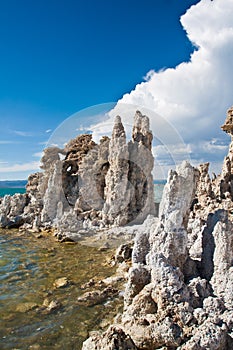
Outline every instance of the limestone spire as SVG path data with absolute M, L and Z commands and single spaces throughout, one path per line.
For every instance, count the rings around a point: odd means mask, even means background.
M 144 146 L 145 146 L 149 149 L 151 149 L 152 138 L 153 138 L 151 131 L 150 132 L 149 118 L 141 113 L 140 111 L 136 111 L 134 118 L 134 123 L 132 135 L 133 142 L 142 142 Z
M 112 133 L 112 139 L 114 140 L 118 138 L 123 138 L 126 142 L 126 136 L 123 124 L 122 123 L 121 118 L 118 114 L 115 118 L 114 125 Z

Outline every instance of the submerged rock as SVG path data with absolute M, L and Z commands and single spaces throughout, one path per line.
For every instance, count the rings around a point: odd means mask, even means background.
M 43 301 L 42 309 L 43 307 L 42 311 L 44 311 L 46 313 L 50 313 L 54 311 L 59 309 L 62 305 L 58 300 L 49 300 L 48 298 L 44 298 L 46 299 Z
M 110 286 L 109 286 L 102 290 L 97 290 L 85 292 L 83 295 L 78 298 L 78 303 L 82 303 L 88 306 L 93 306 L 97 304 L 100 304 L 106 301 L 108 298 L 113 297 L 113 296 L 118 294 L 119 292 L 117 289 L 113 288 Z
M 54 287 L 57 288 L 61 288 L 65 287 L 69 285 L 69 282 L 67 278 L 66 277 L 62 277 L 56 280 L 55 281 L 53 284 Z
M 23 302 L 25 303 L 18 304 L 16 307 L 16 311 L 18 312 L 25 313 L 34 309 L 38 307 L 38 305 L 36 303 L 32 302 Z

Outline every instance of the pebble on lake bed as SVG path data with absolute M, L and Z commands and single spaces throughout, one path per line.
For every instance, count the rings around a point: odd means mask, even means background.
M 46 298 L 43 303 L 43 306 L 47 308 L 45 309 L 50 312 L 51 311 L 52 311 L 61 307 L 61 303 L 59 301 L 55 300 L 50 301 L 48 300 L 50 299 Z
M 109 298 L 118 295 L 119 291 L 116 289 L 109 286 L 110 287 L 107 287 L 103 290 L 96 290 L 84 293 L 84 294 L 77 299 L 78 301 L 78 303 L 83 303 L 88 306 L 92 306 L 98 304 L 100 304 L 104 302 Z
M 56 280 L 55 281 L 53 284 L 54 287 L 57 288 L 62 288 L 68 286 L 69 282 L 67 278 L 65 277 L 61 277 L 63 278 L 59 278 Z
M 21 312 L 24 313 L 36 308 L 37 307 L 39 306 L 36 303 L 32 302 L 24 302 L 26 303 L 21 303 L 17 305 L 16 310 L 17 312 Z

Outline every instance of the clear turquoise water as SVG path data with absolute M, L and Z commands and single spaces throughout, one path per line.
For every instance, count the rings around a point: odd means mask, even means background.
M 12 195 L 16 193 L 25 193 L 26 191 L 26 189 L 24 188 L 0 188 L 0 197 L 2 197 L 6 195 Z

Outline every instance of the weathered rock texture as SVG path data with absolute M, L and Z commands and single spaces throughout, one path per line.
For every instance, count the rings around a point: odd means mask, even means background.
M 68 142 L 64 149 L 53 147 L 45 149 L 44 154 L 41 160 L 43 172 L 30 175 L 28 182 L 26 195 L 7 196 L 0 202 L 0 227 L 18 227 L 24 224 L 24 228 L 31 228 L 35 229 L 53 227 L 57 229 L 59 238 L 64 239 L 66 237 L 76 240 L 81 229 L 90 229 L 125 225 L 129 223 L 142 223 L 147 216 L 155 211 L 152 173 L 153 165 L 153 157 L 151 151 L 152 134 L 149 128 L 149 118 L 136 111 L 131 141 L 127 143 L 124 127 L 119 116 L 116 117 L 111 139 L 103 137 L 97 145 L 92 139 L 92 134 L 82 135 Z
M 96 333 L 83 343 L 83 350 L 105 350 L 130 348 L 141 350 L 169 349 L 190 350 L 224 350 L 233 349 L 233 200 L 233 143 L 231 142 L 228 154 L 224 160 L 222 172 L 219 176 L 211 180 L 208 174 L 208 164 L 203 164 L 196 168 L 185 162 L 174 171 L 170 171 L 160 207 L 159 219 L 148 218 L 148 229 L 143 232 L 137 234 L 132 255 L 132 263 L 125 292 L 123 314 L 117 318 L 117 323 L 103 334 Z M 222 128 L 233 137 L 233 109 L 228 112 L 227 120 Z M 113 346 L 112 340 L 117 338 L 117 343 Z

